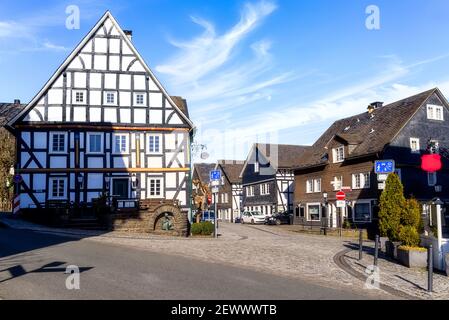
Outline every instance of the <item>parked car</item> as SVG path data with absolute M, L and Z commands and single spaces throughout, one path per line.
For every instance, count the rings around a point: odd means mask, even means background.
M 266 219 L 266 224 L 273 225 L 290 224 L 290 223 L 292 216 L 289 212 L 279 212 L 281 213 L 276 213 L 271 216 L 268 216 Z
M 265 222 L 266 216 L 260 212 L 256 211 L 246 211 L 245 213 L 244 211 L 241 217 L 241 222 L 242 224 L 246 223 L 255 224 L 264 224 Z

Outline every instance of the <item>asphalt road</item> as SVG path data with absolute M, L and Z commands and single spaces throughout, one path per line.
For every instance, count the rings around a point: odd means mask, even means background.
M 259 299 L 264 300 L 341 299 L 366 299 L 370 297 L 345 289 L 337 290 L 294 279 L 241 269 L 220 264 L 208 263 L 176 256 L 153 253 L 147 251 L 91 241 L 87 239 L 80 240 L 29 231 L 0 228 L 0 299 L 164 299 L 250 300 Z M 68 275 L 64 272 L 68 265 L 77 265 L 81 270 L 79 290 L 68 290 L 65 285 Z

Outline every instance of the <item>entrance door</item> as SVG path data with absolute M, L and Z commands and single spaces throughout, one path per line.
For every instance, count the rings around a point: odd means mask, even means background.
M 113 179 L 113 196 L 120 199 L 128 199 L 129 197 L 129 179 Z

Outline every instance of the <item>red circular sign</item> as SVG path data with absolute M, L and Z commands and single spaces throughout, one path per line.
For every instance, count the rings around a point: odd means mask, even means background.
M 423 171 L 430 172 L 436 172 L 442 169 L 442 166 L 441 155 L 437 154 L 428 154 L 422 156 L 422 163 L 421 167 Z
M 346 194 L 342 191 L 341 191 L 337 193 L 336 196 L 337 200 L 342 201 L 346 199 Z

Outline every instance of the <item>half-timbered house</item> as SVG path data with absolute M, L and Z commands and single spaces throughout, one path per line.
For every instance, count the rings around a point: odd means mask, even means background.
M 242 179 L 243 195 L 242 207 L 246 211 L 259 211 L 264 214 L 268 215 L 280 212 L 293 212 L 294 175 L 293 168 L 300 165 L 299 159 L 308 147 L 304 146 L 273 144 L 254 144 L 250 151 L 240 174 Z
M 190 149 L 193 125 L 188 116 L 186 101 L 179 97 L 170 96 L 155 76 L 135 47 L 131 38 L 132 32 L 123 30 L 110 12 L 106 12 L 102 17 L 72 52 L 27 106 L 9 122 L 10 129 L 17 138 L 17 172 L 23 177 L 19 188 L 21 209 L 44 208 L 55 202 L 68 202 L 90 204 L 104 192 L 117 201 L 116 205 L 121 208 L 135 207 L 140 200 L 150 200 L 154 202 L 165 200 L 173 201 L 186 213 L 190 207 Z
M 242 181 L 240 174 L 243 168 L 244 161 L 230 160 L 219 160 L 215 166 L 215 170 L 220 170 L 222 179 L 220 188 L 219 188 L 217 208 L 218 213 L 217 218 L 222 221 L 234 222 L 236 217 L 239 217 L 241 212 L 242 196 L 243 189 L 242 188 Z

